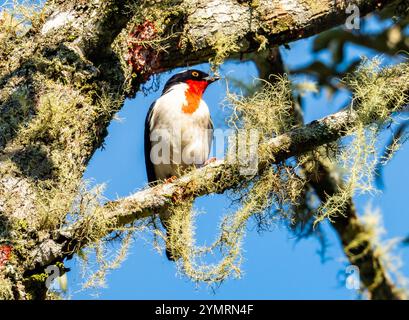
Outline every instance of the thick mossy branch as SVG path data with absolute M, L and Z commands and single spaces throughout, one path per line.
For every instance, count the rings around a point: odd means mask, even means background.
M 238 57 L 245 53 L 256 52 L 269 45 L 280 45 L 321 32 L 326 29 L 344 23 L 348 15 L 345 9 L 349 4 L 348 0 L 334 2 L 329 0 L 321 1 L 319 5 L 313 4 L 314 1 L 292 0 L 288 3 L 284 4 L 280 1 L 261 0 L 254 4 L 250 2 L 241 3 L 235 0 L 223 1 L 189 0 L 167 0 L 165 1 L 139 1 L 137 5 L 130 5 L 131 10 L 136 14 L 130 19 L 130 23 L 118 39 L 117 46 L 122 49 L 124 61 L 129 60 L 129 41 L 134 31 L 147 22 L 153 23 L 155 27 L 155 37 L 146 42 L 137 40 L 144 54 L 140 54 L 141 50 L 136 51 L 136 69 L 141 71 L 132 73 L 134 78 L 145 81 L 153 73 L 179 67 L 210 61 L 214 69 L 226 59 L 233 56 Z M 394 1 L 381 1 L 363 0 L 356 2 L 362 16 L 396 2 Z M 129 95 L 133 95 L 134 91 L 130 90 Z M 148 56 L 154 58 L 146 60 Z M 135 68 L 135 63 L 130 64 Z

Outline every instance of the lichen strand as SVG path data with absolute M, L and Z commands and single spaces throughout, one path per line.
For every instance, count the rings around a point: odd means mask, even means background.
M 240 45 L 239 47 L 238 42 L 239 37 L 237 35 L 227 36 L 221 32 L 218 32 L 212 40 L 211 46 L 215 53 L 213 57 L 209 61 L 211 65 L 212 70 L 217 73 L 218 68 L 225 60 L 225 59 L 229 57 L 231 53 L 240 51 Z

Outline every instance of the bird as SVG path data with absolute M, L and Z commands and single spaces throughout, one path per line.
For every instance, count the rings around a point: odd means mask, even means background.
M 167 81 L 160 97 L 152 103 L 148 111 L 145 122 L 144 140 L 145 162 L 148 182 L 154 185 L 164 181 L 169 182 L 180 176 L 187 168 L 203 166 L 215 159 L 208 159 L 213 137 L 213 124 L 208 107 L 202 96 L 208 86 L 220 78 L 198 70 L 185 70 L 174 75 Z M 160 214 L 161 222 L 166 231 L 167 239 L 169 239 L 168 220 L 170 215 L 168 211 Z M 178 259 L 172 253 L 166 240 L 166 255 L 168 259 L 174 261 Z

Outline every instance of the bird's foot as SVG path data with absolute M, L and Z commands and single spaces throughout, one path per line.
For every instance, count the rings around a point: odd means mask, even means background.
M 171 176 L 171 177 L 164 180 L 165 185 L 166 184 L 171 183 L 178 178 L 175 176 Z
M 205 166 L 216 161 L 217 160 L 216 157 L 213 157 L 209 158 L 209 159 L 205 161 L 204 166 Z

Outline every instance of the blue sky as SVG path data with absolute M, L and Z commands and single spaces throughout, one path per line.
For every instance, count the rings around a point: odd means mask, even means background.
M 242 266 L 244 273 L 241 279 L 232 279 L 225 281 L 215 292 L 205 285 L 197 285 L 178 275 L 174 264 L 155 251 L 150 243 L 137 238 L 132 246 L 127 259 L 119 269 L 111 272 L 107 278 L 107 287 L 102 289 L 79 291 L 81 279 L 75 259 L 68 264 L 73 268 L 69 275 L 69 293 L 72 299 L 91 299 L 96 292 L 101 299 L 355 299 L 357 295 L 356 291 L 346 289 L 344 284 L 346 261 L 336 235 L 328 224 L 324 223 L 328 244 L 326 261 L 322 262 L 318 253 L 320 246 L 317 240 L 313 238 L 297 241 L 285 226 L 278 225 L 271 231 L 259 234 L 254 228 L 254 223 L 250 222 L 244 245 L 244 262 Z M 160 91 L 145 96 L 141 93 L 134 99 L 128 101 L 118 115 L 123 121 L 113 122 L 110 126 L 104 149 L 96 152 L 89 165 L 85 177 L 97 183 L 106 183 L 105 196 L 110 199 L 125 196 L 145 186 L 146 178 L 143 156 L 143 129 L 145 116 L 151 102 L 159 96 Z M 368 203 L 380 208 L 386 230 L 385 239 L 406 236 L 409 232 L 409 218 L 407 214 L 405 198 L 406 194 L 405 182 L 409 180 L 409 173 L 405 166 L 408 155 L 408 149 L 404 147 L 385 169 L 385 189 L 375 196 L 360 196 L 355 199 L 359 211 L 362 212 Z M 222 195 L 201 198 L 196 203 L 196 207 L 206 211 L 198 217 L 198 239 L 211 241 L 215 233 L 220 217 L 229 211 L 230 201 Z M 330 102 L 325 94 L 307 94 L 306 101 L 305 120 L 310 121 L 336 111 L 348 97 L 344 94 L 336 97 Z M 286 64 L 292 67 L 302 66 L 316 58 L 326 61 L 330 55 L 324 54 L 318 57 L 310 54 L 312 39 L 304 39 L 291 44 L 291 50 L 280 48 Z M 225 97 L 226 84 L 223 80 L 208 88 L 204 97 L 210 108 L 216 127 L 224 126 L 224 121 L 221 105 Z M 225 63 L 220 70 L 222 74 L 250 81 L 258 75 L 252 63 Z M 347 50 L 348 60 L 364 55 L 370 57 L 375 53 L 356 46 L 349 46 Z M 405 264 L 402 270 L 407 276 L 408 249 L 399 247 L 399 252 Z M 162 75 L 161 88 L 171 74 Z M 208 71 L 208 64 L 198 66 L 200 70 Z

